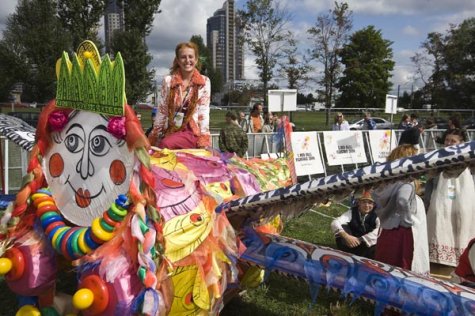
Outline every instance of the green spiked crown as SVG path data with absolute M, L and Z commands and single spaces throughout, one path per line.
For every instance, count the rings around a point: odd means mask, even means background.
M 108 55 L 103 56 L 101 61 L 100 55 L 94 43 L 90 41 L 85 41 L 79 45 L 78 52 L 74 54 L 71 62 L 67 53 L 63 52 L 61 59 L 58 60 L 56 65 L 57 85 L 56 102 L 57 106 L 62 107 L 88 111 L 115 116 L 123 116 L 124 112 L 124 106 L 126 102 L 125 89 L 125 74 L 123 61 L 120 53 L 117 53 L 115 60 L 111 61 Z

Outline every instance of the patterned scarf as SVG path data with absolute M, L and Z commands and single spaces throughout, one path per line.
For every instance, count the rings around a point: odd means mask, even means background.
M 176 109 L 175 102 L 181 99 L 180 94 L 180 86 L 182 85 L 183 81 L 180 71 L 176 71 L 172 76 L 172 78 L 169 95 L 168 96 L 168 127 L 166 131 L 165 130 L 165 135 L 173 134 L 174 133 L 185 129 L 193 115 L 195 111 L 198 100 L 198 94 L 201 87 L 205 85 L 205 81 L 196 68 L 192 75 L 190 82 L 191 94 L 189 97 L 189 104 L 186 112 L 181 126 L 177 127 L 174 120 L 176 113 Z M 182 103 L 186 102 L 186 100 L 181 100 Z

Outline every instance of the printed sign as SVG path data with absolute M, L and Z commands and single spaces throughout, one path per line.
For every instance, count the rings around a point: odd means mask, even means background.
M 393 95 L 386 95 L 385 113 L 392 114 L 397 114 L 397 105 L 398 97 Z
M 361 131 L 329 131 L 327 132 L 323 132 L 324 138 L 324 142 L 327 160 L 329 166 L 337 165 L 361 163 L 366 163 L 367 160 L 365 152 L 363 139 Z
M 323 164 L 318 146 L 317 137 L 317 132 L 295 132 L 291 134 L 291 142 L 294 160 L 294 163 L 297 176 L 316 174 L 324 173 Z
M 268 105 L 269 111 L 273 112 L 296 111 L 297 109 L 296 105 L 297 105 L 297 89 L 289 89 L 287 90 L 268 90 Z
M 368 133 L 371 150 L 372 155 L 374 162 L 386 162 L 386 159 L 389 154 L 396 146 L 396 136 L 393 130 L 369 130 Z

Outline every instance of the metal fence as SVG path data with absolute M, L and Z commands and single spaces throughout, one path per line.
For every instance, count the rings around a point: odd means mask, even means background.
M 257 157 L 263 157 L 270 156 L 270 154 L 277 154 L 277 156 L 282 156 L 282 152 L 285 147 L 278 137 L 276 133 L 249 133 L 248 136 L 249 145 L 246 157 L 250 158 Z M 367 160 L 367 164 L 355 164 L 335 166 L 330 166 L 324 154 L 323 131 L 316 131 L 322 160 L 324 163 L 325 176 L 328 173 L 343 172 L 351 169 L 373 164 L 375 160 L 372 156 L 372 152 L 370 149 L 368 131 L 361 131 L 363 134 L 364 145 L 367 150 L 365 150 Z M 420 151 L 423 153 L 443 147 L 443 144 L 438 143 L 436 139 L 440 138 L 445 130 L 441 129 L 430 129 L 421 134 L 420 141 Z M 219 150 L 218 141 L 219 143 L 219 134 L 212 134 L 212 147 Z M 467 130 L 468 137 L 471 140 L 475 139 L 475 130 Z M 396 139 L 399 140 L 402 130 L 394 130 L 396 135 Z
M 8 194 L 19 190 L 22 184 L 22 178 L 26 174 L 28 162 L 28 152 L 15 144 L 4 137 L 0 137 L 0 159 L 2 163 L 1 176 L 3 194 Z M 276 133 L 248 133 L 249 146 L 246 155 L 247 158 L 277 156 L 282 156 L 285 146 Z M 323 136 L 323 132 L 317 131 L 317 136 L 322 160 L 324 164 L 325 175 L 360 167 L 375 163 L 370 150 L 366 150 L 367 160 L 366 164 L 358 164 L 334 166 L 329 166 L 328 162 L 324 154 Z M 437 137 L 440 137 L 445 130 L 437 129 L 432 130 L 427 130 L 421 135 L 420 144 L 421 151 L 425 152 L 440 148 L 443 145 L 436 142 Z M 219 134 L 212 133 L 212 147 L 219 151 Z M 368 132 L 362 130 L 365 148 L 370 148 Z M 471 140 L 475 139 L 475 130 L 468 130 L 467 133 Z M 401 130 L 396 130 L 396 136 L 399 140 Z

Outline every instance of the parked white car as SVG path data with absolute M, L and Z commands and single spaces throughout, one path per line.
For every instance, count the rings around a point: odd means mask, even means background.
M 385 119 L 377 117 L 372 117 L 373 120 L 376 124 L 376 129 L 391 129 L 394 125 L 389 121 Z M 361 119 L 350 123 L 350 130 L 362 130 L 364 121 L 364 119 Z

